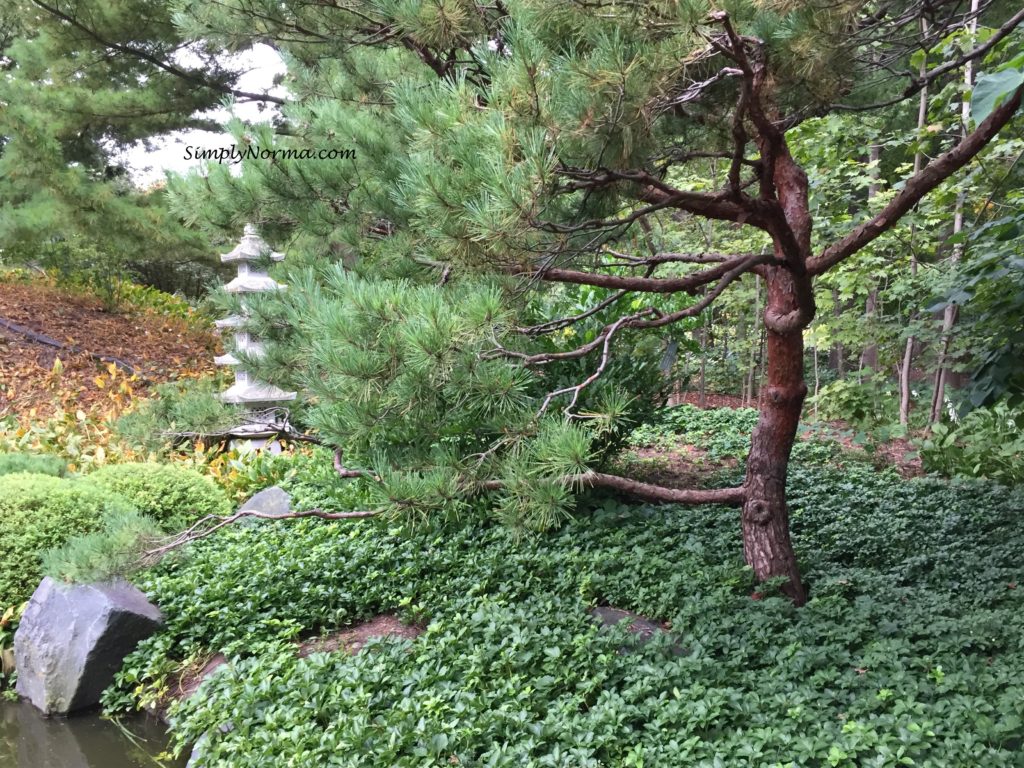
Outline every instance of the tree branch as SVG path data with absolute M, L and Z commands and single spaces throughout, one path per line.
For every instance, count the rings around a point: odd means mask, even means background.
M 517 327 L 512 330 L 518 333 L 529 336 L 544 335 L 568 327 L 597 313 L 613 304 L 629 292 L 625 290 L 620 290 L 605 299 L 589 310 L 570 317 L 550 321 L 527 327 Z
M 770 260 L 758 254 L 742 254 L 718 263 L 713 267 L 684 276 L 660 278 L 596 274 L 584 271 L 556 268 L 550 268 L 539 272 L 538 277 L 544 281 L 596 286 L 606 288 L 649 293 L 671 293 L 684 292 L 692 295 L 700 288 L 724 276 L 738 266 L 744 266 L 748 269 L 760 262 Z
M 595 372 L 579 384 L 553 391 L 547 394 L 537 414 L 538 417 L 545 412 L 551 401 L 556 397 L 562 394 L 573 393 L 572 399 L 563 412 L 570 417 L 576 416 L 571 412 L 578 400 L 581 391 L 599 378 L 605 369 L 610 358 L 610 344 L 613 336 L 627 319 L 623 317 L 611 325 L 603 335 L 602 352 L 601 360 Z
M 282 105 L 288 103 L 285 99 L 267 94 L 258 94 L 237 90 L 225 85 L 212 82 L 197 74 L 177 67 L 142 49 L 108 40 L 94 30 L 82 23 L 74 16 L 62 11 L 58 7 L 49 5 L 41 0 L 32 0 L 34 5 L 79 30 L 103 46 L 135 58 L 146 61 L 163 71 L 187 81 L 214 91 L 250 101 L 264 101 Z
M 242 510 L 231 515 L 207 515 L 185 530 L 164 541 L 158 546 L 142 552 L 142 565 L 151 565 L 158 561 L 162 556 L 175 549 L 207 537 L 219 530 L 244 518 L 252 518 L 273 520 L 296 519 L 313 517 L 325 520 L 360 519 L 373 517 L 382 514 L 384 510 L 362 510 L 342 512 L 327 512 L 318 508 L 308 510 L 292 511 L 282 514 L 274 514 L 251 510 Z
M 808 261 L 808 272 L 812 275 L 820 275 L 849 256 L 857 252 L 892 227 L 927 194 L 974 158 L 998 133 L 1012 118 L 1021 104 L 1024 85 L 1018 89 L 985 119 L 974 131 L 966 136 L 954 147 L 934 160 L 919 172 L 907 180 L 902 190 L 877 214 L 828 247 L 817 257 Z
M 665 208 L 674 208 L 711 219 L 722 220 L 764 228 L 762 207 L 748 197 L 736 201 L 729 192 L 710 194 L 689 192 L 675 188 L 648 172 L 641 170 L 629 170 L 619 171 L 608 169 L 587 170 L 566 167 L 557 171 L 559 175 L 571 179 L 576 183 L 565 186 L 565 191 L 573 191 L 604 188 L 623 182 L 636 184 L 638 188 L 634 196 L 649 206 L 621 219 L 595 219 L 572 225 L 562 225 L 546 222 L 536 222 L 537 226 L 557 232 L 575 232 L 587 229 L 609 228 L 628 224 L 649 214 Z
M 339 448 L 334 450 L 333 461 L 333 465 L 336 472 L 340 477 L 348 479 L 357 478 L 364 478 L 379 482 L 380 480 L 379 476 L 367 471 L 350 469 L 345 468 L 343 463 L 341 449 Z
M 742 506 L 746 497 L 746 490 L 742 487 L 711 489 L 674 489 L 642 482 L 614 475 L 594 472 L 577 476 L 579 484 L 585 487 L 600 487 L 620 491 L 642 500 L 659 503 L 702 504 L 723 504 L 733 506 Z

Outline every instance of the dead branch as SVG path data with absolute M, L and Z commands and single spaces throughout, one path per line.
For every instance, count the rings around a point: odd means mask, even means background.
M 208 515 L 198 521 L 184 531 L 165 540 L 158 546 L 143 552 L 142 561 L 144 566 L 152 565 L 169 552 L 183 546 L 210 536 L 217 531 L 242 519 L 249 518 L 275 520 L 296 519 L 313 517 L 325 520 L 360 519 L 375 517 L 383 513 L 384 509 L 340 512 L 327 512 L 318 508 L 308 510 L 294 511 L 281 514 L 273 514 L 252 510 L 242 510 L 228 516 Z
M 581 391 L 599 378 L 605 369 L 610 358 L 610 343 L 616 331 L 620 328 L 627 318 L 623 317 L 611 325 L 603 336 L 603 347 L 601 360 L 596 371 L 579 384 L 550 392 L 545 398 L 540 409 L 537 414 L 538 417 L 545 412 L 552 399 L 563 394 L 573 393 L 570 403 L 563 412 L 571 418 L 576 416 L 571 412 L 576 404 Z
M 64 343 L 47 335 L 39 333 L 28 328 L 17 324 L 0 317 L 0 327 L 10 331 L 24 336 L 37 343 L 78 354 L 84 354 L 99 362 L 109 362 L 130 375 L 141 376 L 134 367 L 117 357 L 93 353 L 77 345 Z

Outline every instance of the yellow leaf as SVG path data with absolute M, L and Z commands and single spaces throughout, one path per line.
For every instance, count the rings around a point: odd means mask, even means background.
M 105 388 L 106 383 L 102 376 L 96 376 L 93 381 L 99 389 Z
M 117 368 L 116 364 L 110 362 L 107 366 L 107 370 L 110 376 L 116 376 Z

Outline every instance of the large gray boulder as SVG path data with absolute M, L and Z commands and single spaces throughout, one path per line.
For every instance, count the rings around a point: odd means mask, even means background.
M 271 486 L 257 493 L 239 507 L 238 512 L 249 511 L 257 512 L 270 516 L 277 517 L 291 513 L 291 498 L 289 494 L 278 486 Z M 242 517 L 240 522 L 254 523 L 265 518 L 249 517 Z
M 143 593 L 126 582 L 66 586 L 46 577 L 35 591 L 21 619 L 14 641 L 16 668 L 18 672 L 16 691 L 46 714 L 65 714 L 97 705 L 103 690 L 109 685 L 124 659 L 141 641 L 155 632 L 162 621 L 159 610 L 147 601 Z

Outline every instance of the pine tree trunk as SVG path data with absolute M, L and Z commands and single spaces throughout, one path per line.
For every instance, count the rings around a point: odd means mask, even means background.
M 744 555 L 759 582 L 779 576 L 788 579 L 782 590 L 799 606 L 806 602 L 806 593 L 800 577 L 790 537 L 786 493 L 788 463 L 807 390 L 804 378 L 802 328 L 785 334 L 767 328 L 767 381 L 761 400 L 759 421 L 753 433 L 745 483 L 746 499 L 742 513 L 742 524 Z M 782 315 L 793 309 L 794 293 L 791 276 L 780 267 L 771 267 L 767 276 L 767 312 Z
M 788 465 L 807 391 L 804 375 L 803 332 L 814 318 L 815 306 L 812 283 L 806 267 L 811 250 L 812 220 L 808 206 L 809 193 L 807 175 L 794 160 L 780 135 L 760 136 L 761 155 L 774 158 L 771 179 L 778 205 L 770 214 L 776 217 L 771 227 L 775 262 L 762 268 L 766 291 L 764 322 L 766 334 L 767 377 L 760 398 L 759 420 L 753 432 L 747 466 L 741 522 L 745 558 L 759 582 L 781 577 L 783 591 L 799 606 L 808 599 L 800 576 L 790 536 L 786 493 Z

